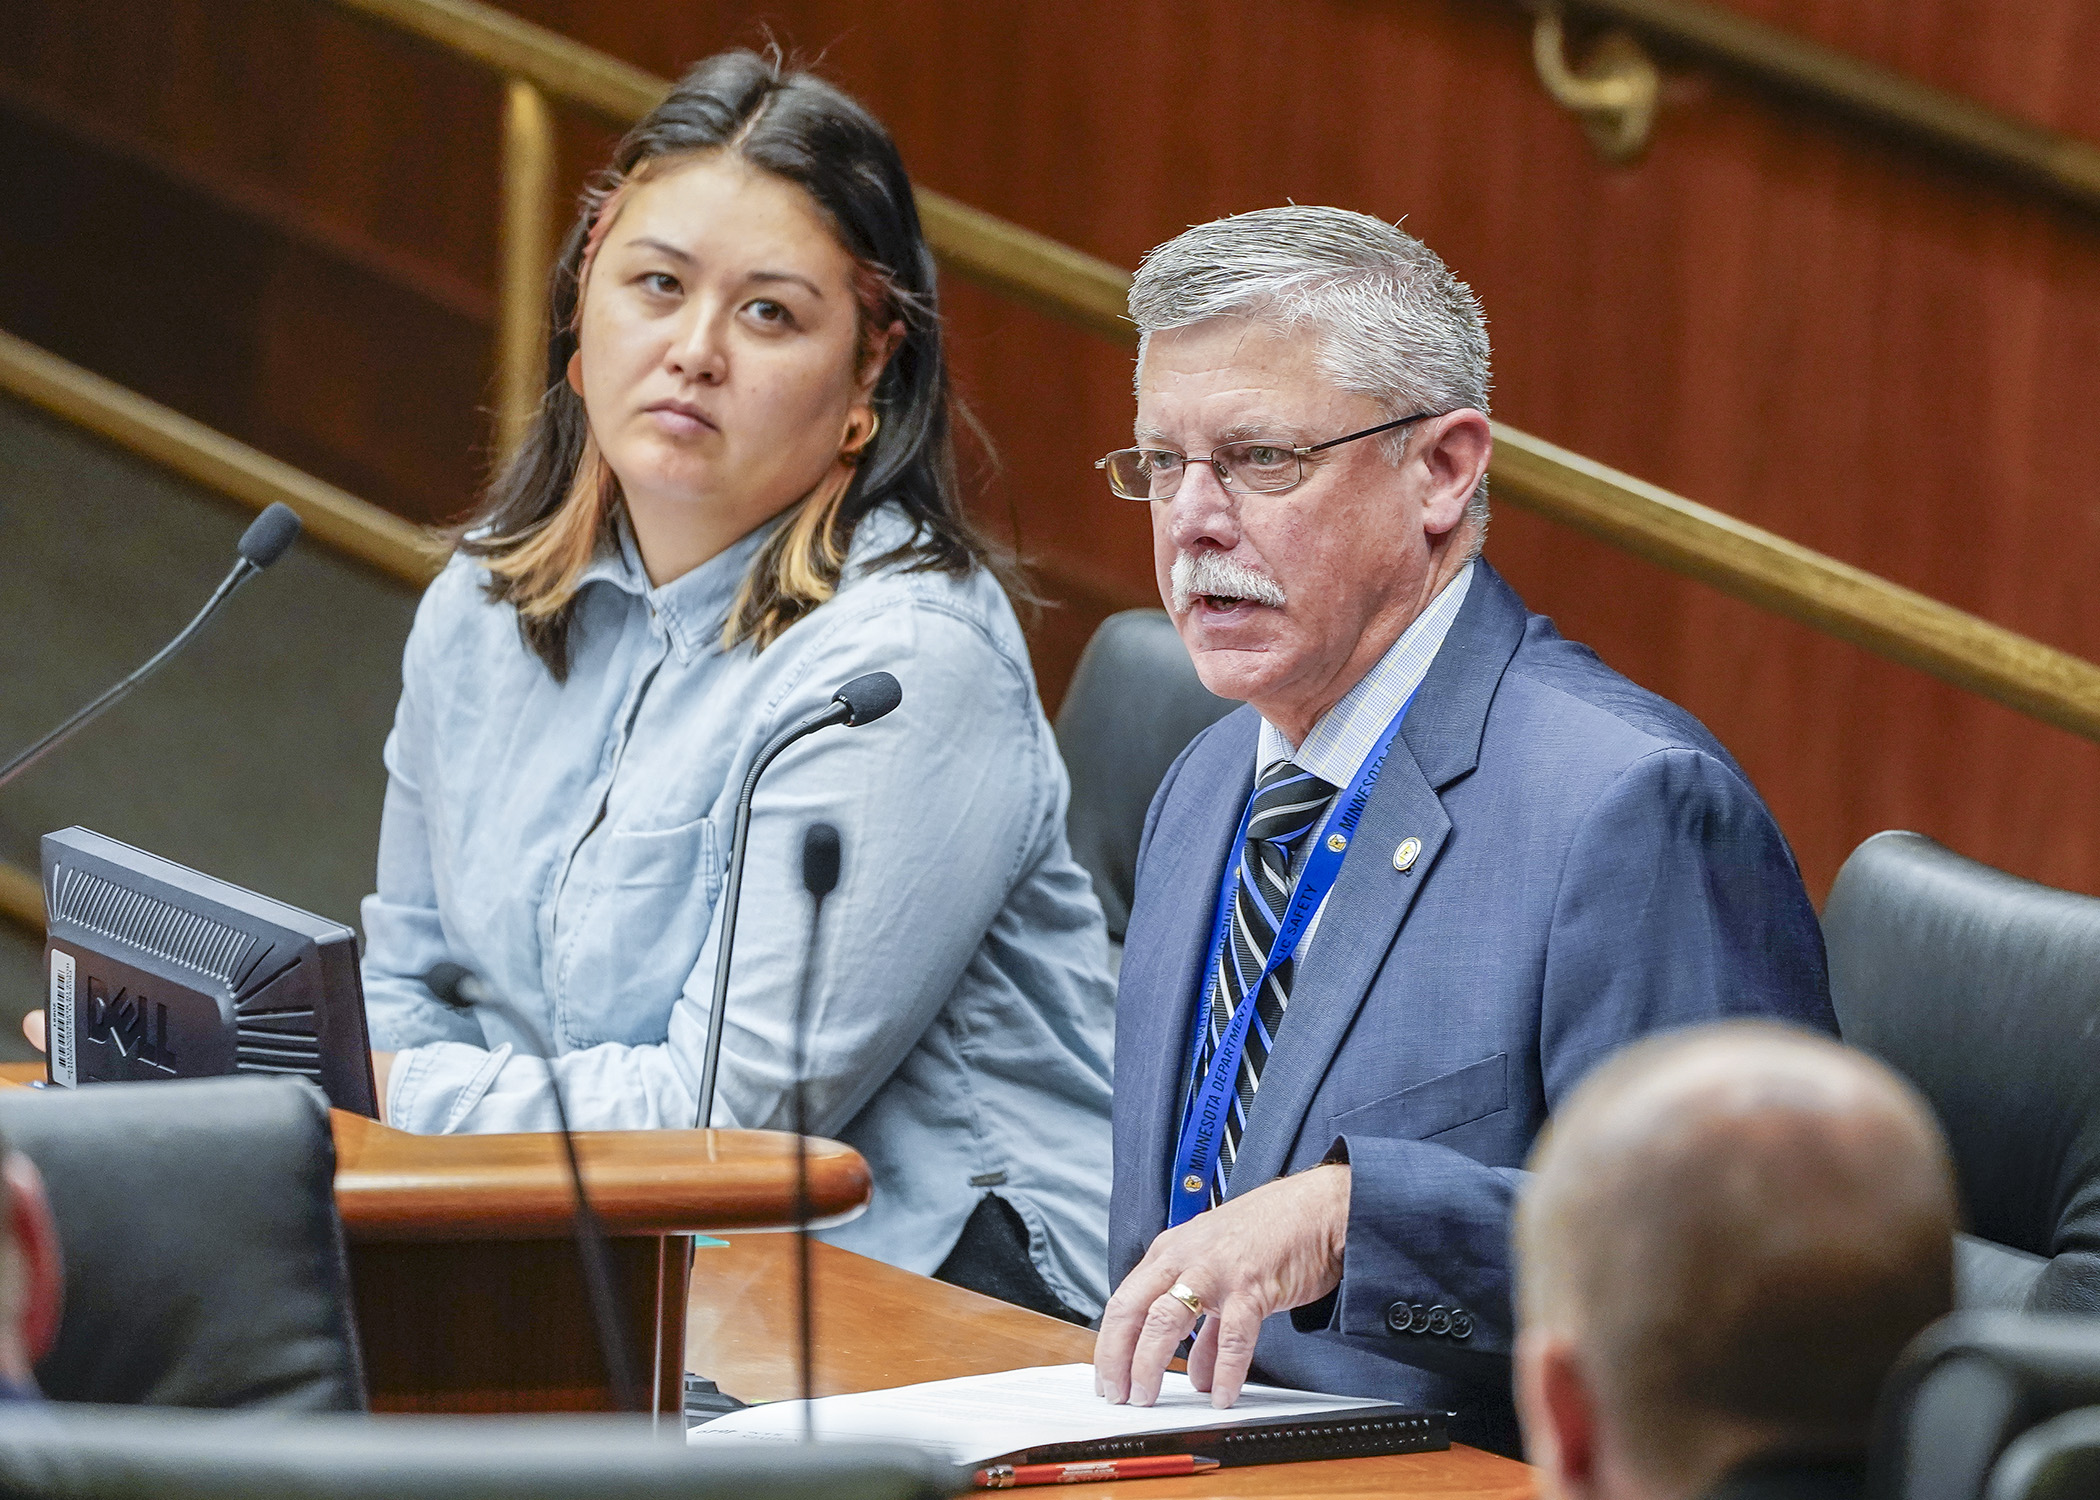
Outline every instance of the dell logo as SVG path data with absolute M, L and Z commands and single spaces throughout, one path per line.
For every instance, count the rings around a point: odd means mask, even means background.
M 175 1057 L 168 1043 L 168 1005 L 135 995 L 120 987 L 114 996 L 109 995 L 105 986 L 90 976 L 87 984 L 88 1000 L 86 1033 L 88 1040 L 112 1046 L 119 1056 L 129 1057 L 169 1072 L 174 1072 Z

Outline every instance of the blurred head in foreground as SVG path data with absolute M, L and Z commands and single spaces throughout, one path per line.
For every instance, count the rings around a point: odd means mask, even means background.
M 1864 1453 L 1876 1391 L 1903 1345 L 1951 1306 L 1955 1189 L 1943 1141 L 1925 1106 L 1907 1085 L 1872 1058 L 1807 1033 L 1746 1021 L 1682 1031 L 1629 1046 L 1584 1082 L 1541 1139 L 1516 1222 L 1519 1276 L 1518 1400 L 1529 1452 L 1549 1497 L 1670 1500 L 1708 1494 L 1735 1469 L 1770 1462 L 1855 1461 Z
M 0 1137 L 0 1402 L 35 1395 L 33 1365 L 53 1347 L 59 1324 L 62 1282 L 59 1240 L 40 1174 L 26 1155 L 12 1151 Z

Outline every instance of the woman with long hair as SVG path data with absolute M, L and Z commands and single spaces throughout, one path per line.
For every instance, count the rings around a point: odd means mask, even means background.
M 550 1129 L 546 1068 L 511 1008 L 548 1036 L 574 1124 L 593 1129 L 691 1125 L 695 1114 L 735 801 L 758 749 L 867 671 L 894 673 L 904 702 L 879 723 L 812 734 L 772 763 L 754 800 L 714 1125 L 788 1125 L 795 997 L 805 963 L 813 965 L 806 1064 L 810 1127 L 860 1149 L 875 1175 L 874 1204 L 833 1242 L 1069 1318 L 1096 1315 L 1104 1298 L 1112 989 L 1099 904 L 1065 844 L 1066 782 L 995 557 L 962 513 L 934 275 L 901 159 L 881 125 L 835 87 L 747 51 L 700 63 L 624 140 L 569 236 L 552 281 L 547 387 L 536 419 L 421 605 L 404 662 L 364 975 L 388 1121 L 419 1132 Z M 821 948 L 809 955 L 799 857 L 804 830 L 820 820 L 843 835 L 843 879 L 825 906 Z M 441 1005 L 418 978 L 440 962 L 464 964 L 507 1003 L 460 1013 Z

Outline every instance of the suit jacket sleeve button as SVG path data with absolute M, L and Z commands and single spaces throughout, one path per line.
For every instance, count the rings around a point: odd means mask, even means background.
M 1429 1309 L 1426 1324 L 1426 1331 L 1431 1334 L 1441 1336 L 1449 1333 L 1452 1325 L 1451 1312 L 1439 1304 Z
M 1418 1334 L 1425 1332 L 1428 1326 L 1428 1310 L 1423 1304 L 1411 1304 L 1410 1309 L 1409 1333 Z
M 1410 1309 L 1405 1302 L 1397 1302 L 1390 1305 L 1387 1311 L 1385 1321 L 1390 1332 L 1397 1334 L 1408 1332 Z
M 1450 1336 L 1457 1340 L 1463 1340 L 1469 1337 L 1474 1327 L 1474 1321 L 1471 1315 L 1462 1310 L 1454 1310 L 1450 1320 Z

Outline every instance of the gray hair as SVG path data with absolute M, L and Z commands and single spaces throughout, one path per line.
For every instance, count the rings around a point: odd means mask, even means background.
M 1339 389 L 1370 398 L 1394 419 L 1419 411 L 1489 410 L 1490 354 L 1484 316 L 1474 293 L 1422 241 L 1373 216 L 1330 207 L 1292 205 L 1230 216 L 1191 228 L 1145 255 L 1129 292 L 1129 313 L 1140 331 L 1139 364 L 1152 334 L 1224 316 L 1248 316 L 1286 328 L 1309 324 L 1319 338 L 1319 368 Z M 1477 550 L 1488 520 L 1487 482 L 1484 476 L 1467 506 Z M 1410 428 L 1380 441 L 1389 460 L 1399 462 Z

